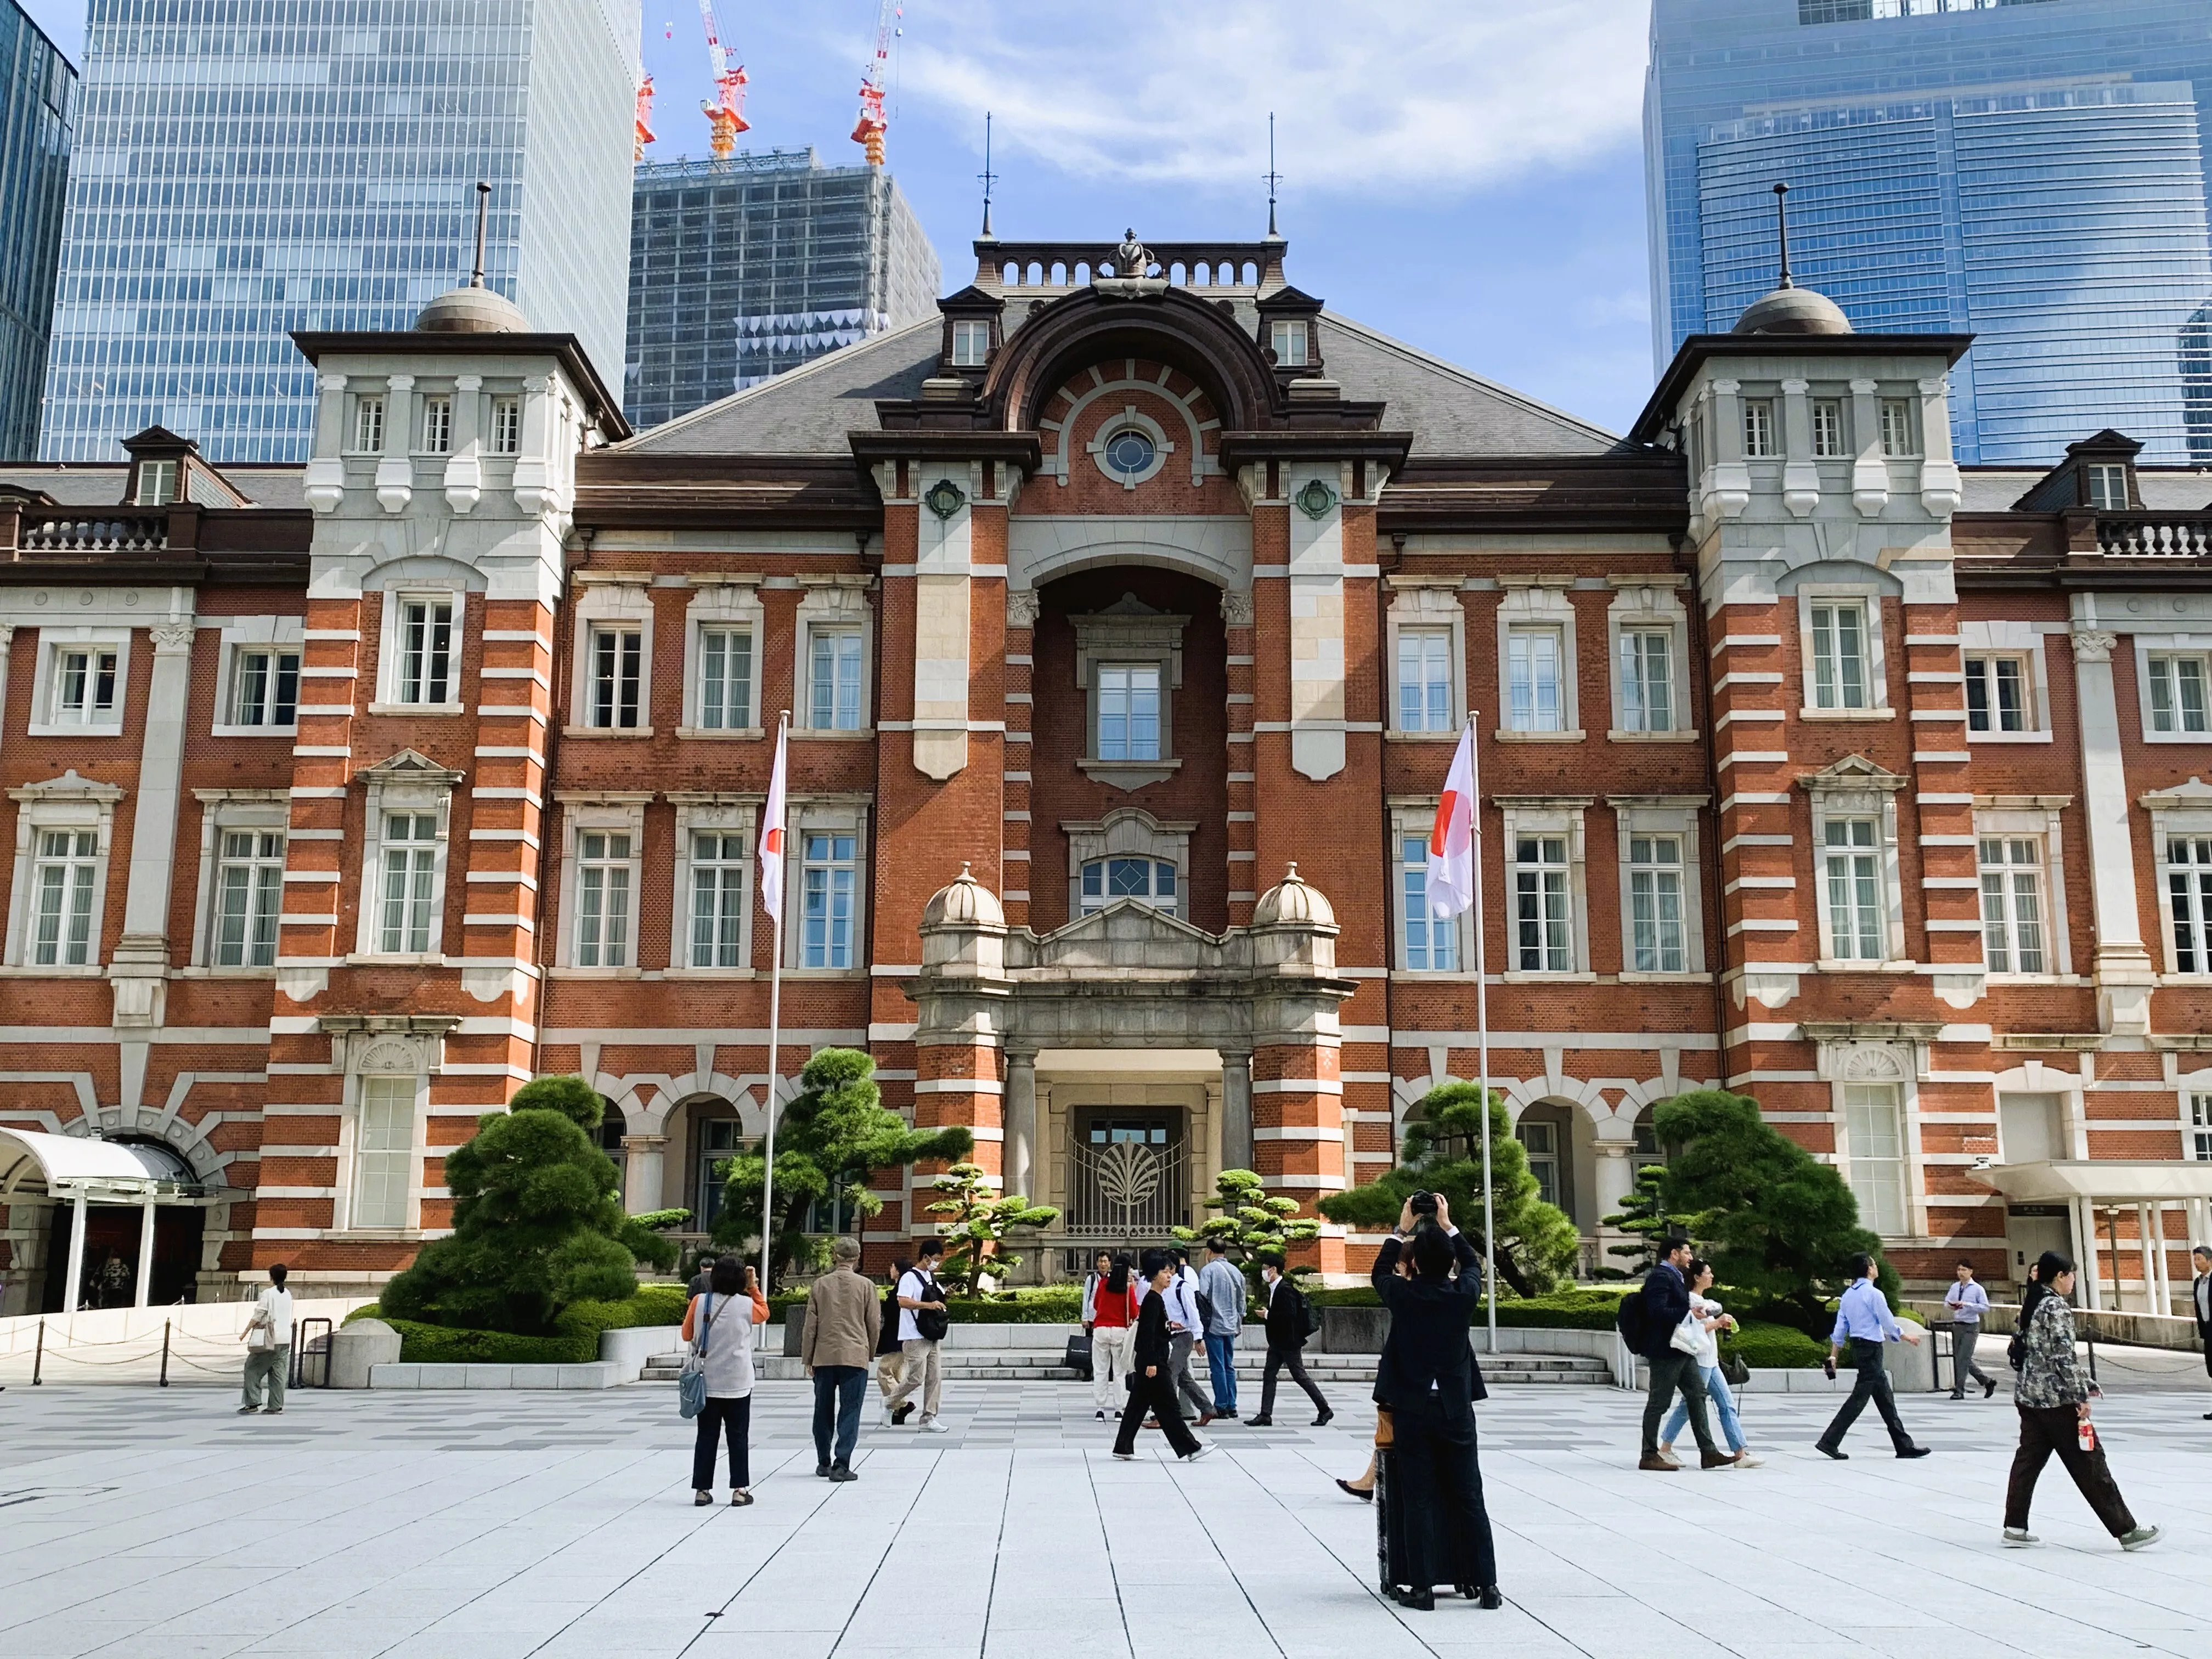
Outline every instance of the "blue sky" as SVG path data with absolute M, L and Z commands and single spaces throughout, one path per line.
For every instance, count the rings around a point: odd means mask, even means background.
M 950 288 L 971 276 L 985 109 L 995 112 L 996 229 L 1008 238 L 1115 238 L 1130 224 L 1146 240 L 1259 235 L 1265 228 L 1267 113 L 1275 111 L 1290 278 L 1349 316 L 1616 431 L 1641 407 L 1651 380 L 1638 118 L 1648 15 L 1646 0 L 1121 0 L 1110 7 L 1052 0 L 908 0 L 892 60 L 889 164 L 939 250 Z M 875 35 L 876 0 L 807 0 L 773 8 L 720 0 L 723 39 L 750 75 L 745 142 L 757 147 L 814 145 L 827 162 L 854 161 L 855 93 Z M 705 154 L 708 67 L 696 0 L 645 0 L 641 61 L 656 80 L 654 158 Z M 27 0 L 28 8 L 73 57 L 82 53 L 83 0 Z

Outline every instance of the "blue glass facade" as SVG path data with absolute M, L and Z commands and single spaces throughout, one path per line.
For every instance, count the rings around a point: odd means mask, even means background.
M 477 179 L 491 183 L 486 279 L 542 330 L 576 332 L 601 373 L 611 376 L 623 347 L 638 0 L 91 0 L 82 96 L 48 367 L 40 456 L 48 460 L 116 460 L 120 438 L 155 422 L 197 440 L 216 461 L 304 460 L 313 411 L 313 372 L 289 339 L 293 330 L 404 329 L 428 299 L 468 276 Z
M 1789 181 L 1794 275 L 1834 298 L 1860 330 L 1973 332 L 1978 343 L 1953 374 L 1954 446 L 1965 462 L 2050 463 L 2072 441 L 2109 423 L 2146 442 L 2145 461 L 2212 463 L 2212 232 L 2208 232 L 2205 152 L 2212 117 L 2212 5 L 2191 0 L 1655 0 L 1645 110 L 1655 354 L 1662 362 L 1686 333 L 1724 330 L 1775 278 L 1772 182 Z
M 0 0 L 0 460 L 29 459 L 35 451 L 72 137 L 77 79 L 75 69 L 13 0 Z

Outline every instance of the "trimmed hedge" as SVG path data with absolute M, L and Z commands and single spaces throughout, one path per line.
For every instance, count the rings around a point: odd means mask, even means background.
M 385 1319 L 403 1337 L 402 1364 L 581 1364 L 597 1360 L 602 1330 L 680 1324 L 688 1298 L 684 1286 L 642 1285 L 635 1295 L 618 1302 L 583 1302 L 573 1304 L 557 1316 L 551 1334 L 533 1335 L 444 1327 L 412 1321 Z M 345 1323 L 368 1317 L 385 1317 L 373 1303 L 349 1315 Z
M 1723 1359 L 1738 1358 L 1753 1368 L 1800 1369 L 1819 1367 L 1826 1355 L 1826 1346 L 1795 1327 L 1776 1324 L 1747 1323 L 1737 1333 L 1722 1333 L 1719 1346 Z

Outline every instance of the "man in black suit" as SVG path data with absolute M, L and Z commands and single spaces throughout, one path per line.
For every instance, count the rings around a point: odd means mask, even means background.
M 1401 1604 L 1421 1611 L 1434 1608 L 1434 1583 L 1450 1582 L 1489 1610 L 1500 1607 L 1493 1541 L 1483 1498 L 1471 1401 L 1487 1397 L 1468 1334 L 1483 1289 L 1478 1255 L 1450 1222 L 1448 1201 L 1438 1194 L 1436 1220 L 1415 1217 L 1409 1200 L 1401 1211 L 1397 1231 L 1383 1243 L 1371 1270 L 1370 1279 L 1390 1316 L 1390 1328 L 1377 1370 L 1373 1398 L 1391 1414 L 1392 1466 L 1404 1503 L 1392 1507 L 1413 1522 L 1404 1551 L 1409 1586 L 1392 1591 Z M 1403 1279 L 1395 1271 L 1401 1251 L 1411 1251 L 1414 1275 Z
M 2191 1307 L 2200 1339 L 2204 1347 L 2208 1375 L 2212 1375 L 2212 1245 L 2200 1244 L 2192 1250 L 2192 1263 L 2197 1271 L 2192 1282 Z M 2212 1411 L 2204 1414 L 2205 1420 L 2212 1421 Z
M 1673 1333 L 1690 1314 L 1689 1291 L 1684 1271 L 1694 1253 L 1688 1240 L 1674 1235 L 1664 1241 L 1661 1261 L 1647 1274 L 1641 1289 L 1640 1305 L 1644 1336 L 1638 1352 L 1650 1364 L 1650 1384 L 1643 1424 L 1640 1470 L 1672 1473 L 1680 1468 L 1658 1451 L 1658 1437 L 1663 1419 L 1678 1389 L 1683 1396 L 1705 1469 L 1734 1467 L 1736 1455 L 1721 1451 L 1711 1434 L 1702 1373 L 1693 1356 L 1672 1346 Z

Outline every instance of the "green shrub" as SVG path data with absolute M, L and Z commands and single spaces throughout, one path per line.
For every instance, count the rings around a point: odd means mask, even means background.
M 599 1358 L 600 1333 L 605 1330 L 681 1324 L 687 1298 L 682 1286 L 643 1286 L 635 1296 L 620 1302 L 580 1302 L 570 1305 L 556 1318 L 553 1334 L 538 1336 L 439 1326 L 386 1316 L 373 1303 L 347 1316 L 347 1325 L 362 1318 L 382 1318 L 402 1336 L 401 1364 L 581 1364 Z
M 1825 1343 L 1787 1324 L 1746 1323 L 1735 1333 L 1723 1333 L 1719 1346 L 1723 1359 L 1739 1358 L 1751 1367 L 1764 1369 L 1802 1369 L 1820 1365 L 1827 1352 Z

